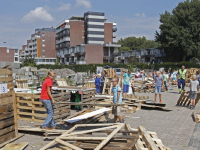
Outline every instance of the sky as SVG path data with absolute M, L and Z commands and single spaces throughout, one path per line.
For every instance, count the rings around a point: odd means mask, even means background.
M 148 39 L 154 40 L 155 31 L 159 31 L 159 16 L 166 11 L 170 12 L 177 6 L 179 2 L 183 2 L 183 0 L 0 0 L 0 46 L 10 46 L 21 49 L 22 45 L 26 44 L 26 42 L 31 36 L 37 28 L 50 27 L 54 27 L 62 21 L 68 19 L 72 16 L 83 16 L 84 12 L 91 11 L 104 12 L 107 22 L 117 22 L 117 32 L 115 33 L 118 37 L 113 40 L 116 41 L 119 39 L 131 36 L 140 37 L 144 36 Z M 7 42 L 5 44 L 1 42 Z

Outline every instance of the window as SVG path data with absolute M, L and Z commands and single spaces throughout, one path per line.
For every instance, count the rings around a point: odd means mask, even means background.
M 42 47 L 45 47 L 45 44 L 42 44 Z
M 45 52 L 45 49 L 43 49 L 42 52 Z
M 18 61 L 18 57 L 15 57 L 15 61 Z
M 7 49 L 7 53 L 9 53 L 9 49 Z
M 45 39 L 42 39 L 42 42 L 45 42 Z
M 41 55 L 44 57 L 45 57 L 45 54 Z
M 15 53 L 18 53 L 18 49 L 15 49 Z
M 45 36 L 44 32 L 43 34 L 42 32 L 42 36 Z

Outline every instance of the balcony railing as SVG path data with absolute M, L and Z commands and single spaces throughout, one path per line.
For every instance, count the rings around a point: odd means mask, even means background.
M 65 36 L 69 36 L 70 34 L 70 32 L 69 31 L 65 31 L 65 33 L 58 33 L 60 34 L 56 36 L 56 40 L 57 39 L 61 38 Z
M 62 39 L 57 41 L 56 44 L 59 44 L 66 41 L 66 42 L 69 41 L 70 41 L 70 37 L 66 37 Z
M 117 30 L 117 28 L 113 28 L 113 32 L 116 32 Z
M 70 27 L 70 25 L 65 25 L 65 26 L 56 30 L 56 33 L 58 33 L 65 29 L 69 29 Z

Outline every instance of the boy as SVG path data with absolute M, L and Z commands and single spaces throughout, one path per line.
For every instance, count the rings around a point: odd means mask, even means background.
M 52 85 L 54 81 L 53 80 L 56 74 L 54 73 L 56 72 L 50 71 L 49 72 L 47 77 L 43 83 L 41 94 L 41 98 L 40 98 L 42 103 L 44 106 L 46 110 L 48 115 L 47 116 L 42 126 L 41 125 L 41 129 L 43 129 L 52 130 L 56 128 L 56 125 L 53 119 L 54 110 L 53 109 L 53 105 L 55 102 L 55 101 L 52 96 L 51 93 Z M 46 127 L 50 124 L 51 128 Z
M 113 86 L 112 91 L 114 95 L 113 96 L 113 102 L 110 102 L 116 104 L 121 104 L 122 102 L 122 94 L 121 89 L 118 85 L 118 78 L 114 77 L 116 78 L 112 78 L 112 84 Z M 117 118 L 119 118 L 120 123 L 123 123 L 121 116 L 119 115 L 121 107 L 119 106 L 113 106 L 113 108 L 112 112 L 114 115 L 114 122 L 117 123 Z
M 163 81 L 163 76 L 161 76 L 159 71 L 157 71 L 157 73 L 153 82 L 152 83 L 152 84 L 156 83 L 155 88 L 155 101 L 154 101 L 156 104 L 157 94 L 159 94 L 160 103 L 162 103 L 161 97 L 161 93 L 163 88 L 164 80 Z
M 129 91 L 129 84 L 131 77 L 131 70 L 129 69 L 127 74 L 126 72 L 123 76 L 123 84 L 122 82 L 123 86 L 123 91 L 124 95 L 123 95 L 125 99 L 127 98 L 127 94 Z
M 195 109 L 195 100 L 197 97 L 197 91 L 199 86 L 199 82 L 195 79 L 197 79 L 196 75 L 192 75 L 192 80 L 190 82 L 190 101 L 191 99 L 190 109 Z

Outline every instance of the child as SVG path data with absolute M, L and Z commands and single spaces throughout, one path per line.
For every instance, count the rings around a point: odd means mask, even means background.
M 153 80 L 152 84 L 156 83 L 155 88 L 155 101 L 154 101 L 156 104 L 157 94 L 159 94 L 160 103 L 162 103 L 161 97 L 161 93 L 163 88 L 164 81 L 163 80 L 163 76 L 159 73 L 161 72 L 157 71 L 157 75 L 155 77 L 154 82 Z
M 101 84 L 101 80 L 99 75 L 98 74 L 96 79 L 95 79 L 96 93 L 99 94 L 101 93 L 100 88 Z
M 52 96 L 51 93 L 52 86 L 53 82 L 53 80 L 56 74 L 54 73 L 56 72 L 50 71 L 48 72 L 48 76 L 43 83 L 41 94 L 41 101 L 44 106 L 46 110 L 48 115 L 47 116 L 42 126 L 41 125 L 41 129 L 43 129 L 52 130 L 56 128 L 56 125 L 53 119 L 54 110 L 53 109 L 53 105 L 55 102 L 55 101 Z M 46 127 L 50 124 L 51 128 Z
M 196 72 L 198 83 L 199 81 L 198 91 L 200 94 L 200 72 L 198 71 Z
M 195 100 L 197 97 L 197 91 L 199 86 L 199 82 L 195 79 L 197 79 L 196 75 L 192 75 L 192 80 L 190 82 L 190 101 L 191 99 L 190 109 L 195 109 Z
M 167 75 L 164 73 L 166 73 L 164 69 L 163 71 L 163 75 L 164 83 L 166 90 L 167 92 L 168 90 L 167 85 L 166 81 L 167 83 Z
M 122 102 L 122 93 L 121 89 L 118 85 L 118 78 L 114 77 L 116 78 L 112 78 L 112 84 L 113 86 L 112 91 L 114 95 L 113 96 L 113 102 L 110 102 L 116 104 L 121 104 Z M 120 111 L 121 107 L 119 106 L 113 106 L 113 108 L 112 112 L 114 115 L 114 122 L 117 123 L 117 118 L 119 119 L 120 123 L 123 123 L 122 119 L 119 113 L 120 113 Z

